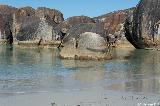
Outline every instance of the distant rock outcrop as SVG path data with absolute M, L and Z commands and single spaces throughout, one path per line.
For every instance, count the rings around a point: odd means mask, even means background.
M 44 41 L 51 40 L 55 39 L 53 33 L 53 28 L 63 21 L 63 14 L 57 10 L 47 8 L 43 7 L 40 7 L 36 9 L 34 9 L 31 7 L 16 8 L 4 5 L 1 5 L 0 8 L 0 28 L 0 32 L 1 40 L 5 40 L 10 41 L 11 44 L 14 41 L 12 40 L 25 41 L 39 40 L 41 39 Z M 13 39 L 10 39 L 11 38 Z
M 5 5 L 0 5 L 0 39 L 5 39 L 5 43 L 6 42 L 10 44 L 13 42 L 12 31 L 12 27 L 11 29 L 12 23 L 12 15 L 17 9 L 13 7 Z
M 92 32 L 100 35 L 106 39 L 105 34 L 106 36 L 106 32 L 103 27 L 104 27 L 103 24 L 99 23 L 80 23 L 82 24 L 77 24 L 70 28 L 66 33 L 66 35 L 63 40 L 63 43 L 65 43 L 72 39 L 73 38 L 78 39 L 79 35 L 86 32 Z
M 25 41 L 30 42 L 34 41 L 38 42 L 38 44 L 55 40 L 63 40 L 63 43 L 67 41 L 67 39 L 69 39 L 86 32 L 90 32 L 95 33 L 104 37 L 105 37 L 106 41 L 110 43 L 109 45 L 110 45 L 118 41 L 122 41 L 122 42 L 126 41 L 124 34 L 123 26 L 125 19 L 127 15 L 132 13 L 134 9 L 134 8 L 123 10 L 117 11 L 103 15 L 98 17 L 92 18 L 85 16 L 74 16 L 64 20 L 63 15 L 62 13 L 57 10 L 43 7 L 38 7 L 40 8 L 35 9 L 31 7 L 15 8 L 10 6 L 4 5 L 0 5 L 0 43 L 3 42 L 11 44 L 14 42 L 21 42 Z M 106 32 L 101 33 L 101 29 L 102 29 Z M 103 28 L 99 27 L 100 23 Z M 80 29 L 76 26 L 80 25 Z M 94 26 L 94 23 L 95 24 L 99 26 Z M 82 25 L 82 24 L 87 24 L 83 26 Z M 93 26 L 89 26 L 92 24 Z
M 64 39 L 63 38 L 69 29 L 75 25 L 81 24 L 84 23 L 95 23 L 95 22 L 92 18 L 85 16 L 73 16 L 75 17 L 71 17 L 67 19 L 58 25 L 56 25 L 58 26 L 54 28 L 55 32 L 55 35 L 60 35 L 57 37 L 60 37 L 60 39 Z
M 129 44 L 125 37 L 124 32 L 124 24 L 126 17 L 128 14 L 132 14 L 132 13 L 134 9 L 135 8 L 130 8 L 128 9 L 116 11 L 103 15 L 93 18 L 96 22 L 100 22 L 104 24 L 104 28 L 107 32 L 107 36 L 111 38 L 109 39 L 117 39 L 118 42 L 115 42 L 118 44 L 116 45 L 126 42 L 128 46 L 128 44 Z
M 23 13 L 26 15 L 21 15 L 21 12 L 18 12 L 18 16 L 16 13 L 15 18 L 17 21 L 17 25 L 21 26 L 20 27 L 19 31 L 16 35 L 16 39 L 22 41 L 39 39 L 43 39 L 43 41 L 53 40 L 54 39 L 53 32 L 53 28 L 57 25 L 63 21 L 63 15 L 59 11 L 42 7 L 39 8 L 35 10 L 31 8 L 22 9 L 18 9 Z M 22 20 L 20 21 L 17 19 L 19 18 L 16 18 L 16 16 L 20 18 Z M 29 12 L 27 11 L 30 10 Z
M 127 38 L 135 47 L 140 49 L 147 48 L 160 48 L 160 11 L 160 0 L 141 0 L 137 6 L 135 10 L 132 15 L 128 16 L 125 23 L 125 34 Z

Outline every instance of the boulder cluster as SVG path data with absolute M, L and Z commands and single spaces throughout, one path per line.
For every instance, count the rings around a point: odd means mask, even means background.
M 0 5 L 0 44 L 4 43 L 9 44 L 17 43 L 19 45 L 34 45 L 38 46 L 53 45 L 61 49 L 60 57 L 66 59 L 97 59 L 95 60 L 111 59 L 112 55 L 108 52 L 110 47 L 111 46 L 118 47 L 122 44 L 130 45 L 130 43 L 136 48 L 142 49 L 143 48 L 160 48 L 160 16 L 159 12 L 160 8 L 160 0 L 141 0 L 137 6 L 137 7 L 124 10 L 115 11 L 101 16 L 91 18 L 86 16 L 75 16 L 64 20 L 63 15 L 60 11 L 43 7 L 40 7 L 36 9 L 29 7 L 17 8 L 5 5 Z
M 17 8 L 5 5 L 0 5 L 0 37 L 1 41 L 6 41 L 6 43 L 13 43 L 17 41 L 37 41 L 41 40 L 46 41 L 57 40 L 63 39 L 68 30 L 78 24 L 87 23 L 101 23 L 103 27 L 103 28 L 106 32 L 105 36 L 111 38 L 115 37 L 116 36 L 121 33 L 121 34 L 125 35 L 121 32 L 123 28 L 123 24 L 125 19 L 126 14 L 133 11 L 133 8 L 125 10 L 117 11 L 110 13 L 97 17 L 92 18 L 85 16 L 77 16 L 71 17 L 65 20 L 64 21 L 63 15 L 60 11 L 43 7 L 40 7 L 36 9 L 29 7 Z
M 92 18 L 85 16 L 77 16 L 71 17 L 65 20 L 64 21 L 63 15 L 60 11 L 43 7 L 40 7 L 36 9 L 29 7 L 17 8 L 5 5 L 0 5 L 0 43 L 11 44 L 16 44 L 24 46 L 30 46 L 53 45 L 58 44 L 55 46 L 61 48 L 60 57 L 69 59 L 94 59 L 99 60 L 106 59 L 110 59 L 113 57 L 108 52 L 108 46 L 111 46 L 111 44 L 116 43 L 116 40 L 122 37 L 116 35 L 120 34 L 123 28 L 122 23 L 123 25 L 125 14 L 133 9 L 124 10 L 107 14 L 99 17 Z
M 43 39 L 44 41 L 48 41 L 49 40 L 54 39 L 53 32 L 53 28 L 63 21 L 64 21 L 63 14 L 57 10 L 53 9 L 46 8 L 44 7 L 40 7 L 36 9 L 34 9 L 31 7 L 16 8 L 5 5 L 0 5 L 0 36 L 1 42 L 3 41 L 6 43 L 12 44 L 15 41 L 33 41 Z

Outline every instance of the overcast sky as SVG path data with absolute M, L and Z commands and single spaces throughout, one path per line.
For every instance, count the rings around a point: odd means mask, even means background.
M 140 0 L 0 0 L 0 3 L 3 4 L 11 5 L 12 6 L 17 7 L 32 6 L 33 8 L 42 7 L 46 7 L 56 9 L 62 12 L 63 13 L 65 18 L 67 18 L 71 16 L 75 16 L 84 15 L 88 16 L 93 17 L 108 13 L 109 12 L 121 9 L 125 9 L 136 6 L 139 1 Z

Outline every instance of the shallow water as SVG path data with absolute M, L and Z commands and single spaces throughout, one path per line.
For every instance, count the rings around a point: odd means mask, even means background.
M 109 90 L 124 92 L 147 93 L 156 94 L 160 94 L 160 55 L 159 51 L 140 50 L 130 49 L 121 49 L 112 51 L 114 55 L 115 59 L 111 60 L 103 61 L 100 62 L 96 61 L 88 61 L 66 60 L 62 60 L 58 58 L 59 52 L 58 50 L 50 49 L 37 49 L 13 47 L 0 46 L 0 96 L 2 96 L 17 93 L 29 93 L 57 91 L 57 92 L 66 91 L 85 91 L 94 89 L 106 91 Z

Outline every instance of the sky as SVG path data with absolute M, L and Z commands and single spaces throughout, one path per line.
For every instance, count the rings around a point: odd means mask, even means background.
M 15 7 L 19 7 L 30 6 L 34 8 L 41 7 L 46 7 L 59 10 L 60 11 L 63 13 L 65 19 L 72 16 L 79 16 L 83 15 L 91 17 L 93 17 L 105 14 L 113 11 L 135 7 L 139 1 L 140 0 L 0 0 L 0 4 L 4 4 L 9 5 Z

